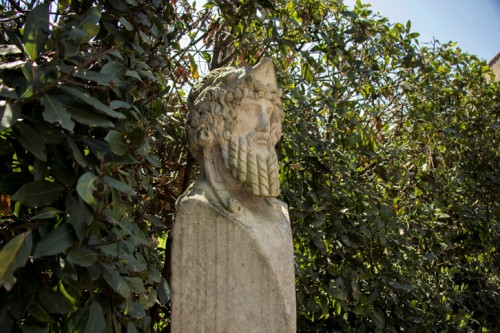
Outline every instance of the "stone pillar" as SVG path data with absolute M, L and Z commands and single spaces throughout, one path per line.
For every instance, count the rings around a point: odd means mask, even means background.
M 187 132 L 191 150 L 201 164 L 201 175 L 177 203 L 173 231 L 171 288 L 172 292 L 172 333 L 221 333 L 296 332 L 296 313 L 293 248 L 290 224 L 286 205 L 275 198 L 279 193 L 278 165 L 274 147 L 281 134 L 282 111 L 280 97 L 271 60 L 266 60 L 253 68 L 224 68 L 212 72 L 194 88 L 188 100 L 189 110 Z

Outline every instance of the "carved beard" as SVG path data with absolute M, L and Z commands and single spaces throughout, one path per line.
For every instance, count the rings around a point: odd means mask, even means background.
M 279 181 L 279 172 L 277 155 L 274 149 L 269 149 L 267 154 L 259 154 L 254 152 L 253 148 L 252 139 L 255 134 L 253 133 L 246 137 L 232 136 L 229 140 L 222 143 L 221 147 L 223 159 L 226 167 L 231 173 L 234 178 L 246 184 L 250 192 L 256 196 L 265 197 L 276 197 L 280 194 Z

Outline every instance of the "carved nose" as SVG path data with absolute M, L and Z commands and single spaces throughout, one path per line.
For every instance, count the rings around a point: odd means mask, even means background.
M 270 130 L 270 120 L 265 110 L 262 110 L 259 114 L 259 121 L 256 130 L 260 132 L 269 132 Z

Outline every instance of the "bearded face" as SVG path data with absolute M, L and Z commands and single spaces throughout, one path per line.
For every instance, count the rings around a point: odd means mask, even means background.
M 277 155 L 274 149 L 275 142 L 273 142 L 271 134 L 271 120 L 273 112 L 275 112 L 275 106 L 269 99 L 245 97 L 237 108 L 237 116 L 235 129 L 229 140 L 222 142 L 221 145 L 222 154 L 226 168 L 229 170 L 234 178 L 246 184 L 248 189 L 252 194 L 263 197 L 275 197 L 279 195 L 279 175 Z

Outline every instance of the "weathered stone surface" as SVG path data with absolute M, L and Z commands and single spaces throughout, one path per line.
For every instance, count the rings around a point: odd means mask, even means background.
M 210 204 L 203 193 L 192 192 L 180 202 L 175 225 L 175 239 L 173 251 L 173 264 L 180 267 L 173 272 L 171 284 L 173 293 L 172 326 L 175 332 L 295 332 L 295 299 L 293 261 L 293 249 L 291 245 L 291 235 L 285 207 L 280 207 L 282 211 L 275 211 L 269 204 L 258 217 L 247 214 L 237 217 L 226 211 Z
M 271 61 L 267 60 L 254 67 L 237 69 L 227 68 L 214 71 L 194 88 L 190 96 L 187 132 L 191 151 L 201 163 L 200 177 L 178 201 L 173 231 L 171 288 L 172 292 L 172 329 L 173 333 L 220 332 L 226 333 L 259 332 L 296 332 L 296 320 L 293 247 L 290 224 L 286 205 L 275 198 L 279 193 L 278 163 L 274 147 L 281 134 L 282 113 L 280 95 Z

